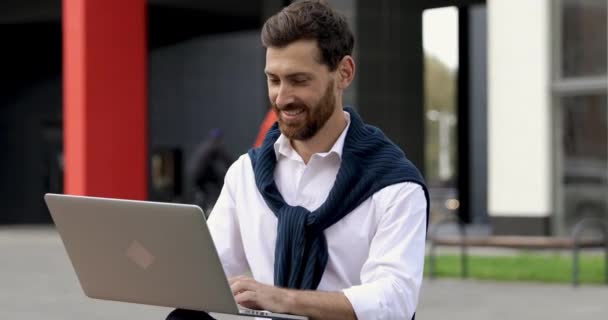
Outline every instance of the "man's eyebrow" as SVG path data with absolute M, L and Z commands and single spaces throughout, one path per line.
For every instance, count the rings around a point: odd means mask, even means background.
M 311 78 L 312 76 L 312 74 L 304 72 L 298 72 L 290 74 L 289 74 L 285 77 L 290 78 L 298 78 L 302 77 Z
M 286 75 L 287 78 L 292 78 L 303 77 L 312 78 L 312 74 L 311 73 L 303 72 L 296 72 Z M 278 77 L 278 76 L 269 71 L 265 71 L 265 74 L 269 77 Z

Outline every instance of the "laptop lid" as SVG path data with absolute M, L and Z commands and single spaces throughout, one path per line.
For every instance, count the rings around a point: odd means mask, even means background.
M 206 224 L 202 210 L 198 206 L 189 205 L 50 194 L 46 194 L 44 198 L 67 251 L 84 293 L 91 298 L 137 303 L 222 313 L 235 314 L 239 312 Z

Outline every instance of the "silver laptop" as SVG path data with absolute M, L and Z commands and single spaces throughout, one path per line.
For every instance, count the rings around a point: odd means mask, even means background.
M 171 307 L 220 313 L 280 319 L 307 319 L 306 317 L 240 308 L 235 301 L 208 229 L 202 210 L 197 206 L 190 205 L 51 194 L 46 194 L 44 198 L 57 228 L 84 292 L 87 296 L 93 298 Z

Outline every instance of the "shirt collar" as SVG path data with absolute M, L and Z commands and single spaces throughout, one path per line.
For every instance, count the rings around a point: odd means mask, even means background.
M 301 158 L 293 148 L 288 138 L 281 134 L 274 144 L 274 148 L 277 161 L 279 160 L 281 156 L 300 161 L 302 160 Z M 324 158 L 331 154 L 336 154 L 341 160 L 345 139 L 351 122 L 350 119 L 350 115 L 347 111 L 343 111 L 347 124 L 342 132 L 332 147 L 328 152 L 314 154 Z

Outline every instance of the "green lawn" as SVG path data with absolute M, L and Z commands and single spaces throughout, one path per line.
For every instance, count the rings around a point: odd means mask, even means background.
M 555 254 L 532 254 L 526 253 L 512 256 L 491 256 L 469 255 L 468 259 L 469 273 L 469 278 L 476 279 L 506 281 L 520 281 L 562 283 L 570 283 L 572 272 L 572 257 Z M 600 284 L 604 283 L 604 255 L 580 255 L 579 278 L 581 283 Z M 436 259 L 436 277 L 460 278 L 460 255 L 438 255 Z M 425 265 L 425 276 L 429 276 L 429 261 L 428 256 Z

